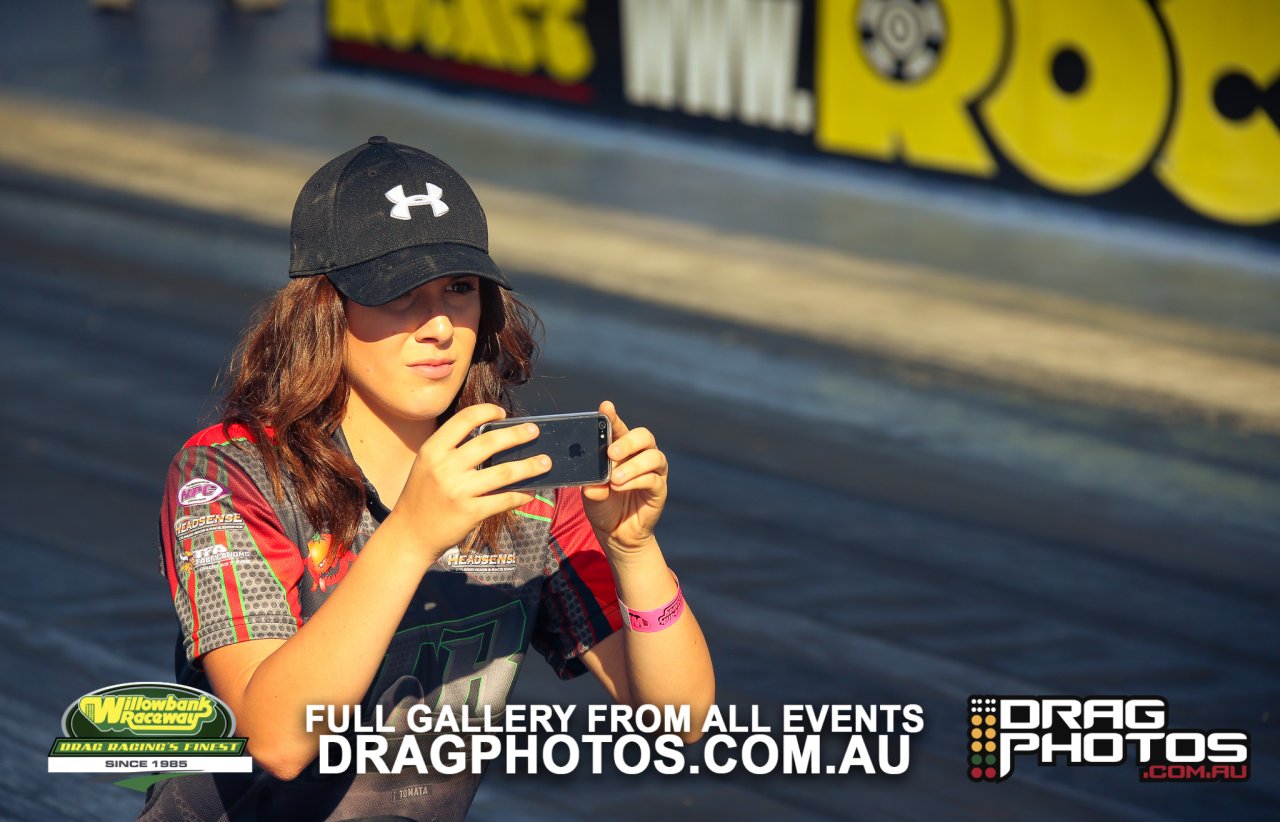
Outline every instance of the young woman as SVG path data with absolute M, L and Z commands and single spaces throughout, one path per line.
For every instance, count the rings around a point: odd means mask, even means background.
M 305 185 L 294 208 L 290 278 L 242 340 L 221 423 L 191 437 L 170 467 L 160 523 L 162 561 L 179 619 L 179 681 L 211 690 L 231 707 L 257 767 L 252 774 L 202 774 L 172 778 L 151 788 L 142 818 L 323 819 L 446 819 L 464 816 L 481 777 L 472 774 L 320 775 L 315 767 L 321 730 L 306 733 L 305 705 L 360 706 L 403 732 L 405 713 L 416 704 L 502 712 L 529 643 L 566 679 L 589 670 L 620 703 L 691 705 L 693 737 L 713 699 L 714 677 L 704 638 L 652 533 L 666 499 L 667 461 L 647 429 L 627 427 L 609 401 L 598 408 L 612 422 L 612 474 L 608 485 L 533 493 L 500 489 L 548 470 L 549 456 L 478 469 L 488 457 L 538 436 L 531 425 L 470 434 L 511 411 L 508 388 L 527 379 L 535 352 L 527 313 L 489 256 L 486 218 L 469 186 L 453 169 L 427 153 L 377 137 L 327 163 Z

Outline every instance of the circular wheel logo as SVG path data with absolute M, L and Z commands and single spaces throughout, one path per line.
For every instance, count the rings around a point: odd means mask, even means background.
M 938 0 L 863 0 L 858 7 L 856 26 L 863 56 L 874 69 L 885 78 L 901 82 L 917 82 L 932 73 L 940 57 L 946 30 L 944 17 Z

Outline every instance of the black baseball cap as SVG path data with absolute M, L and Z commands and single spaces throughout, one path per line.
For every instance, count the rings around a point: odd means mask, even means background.
M 290 278 L 325 275 L 343 295 L 364 306 L 380 306 L 431 280 L 450 275 L 475 274 L 510 289 L 510 283 L 488 253 L 487 219 L 472 189 L 452 167 L 425 151 L 376 136 L 325 164 L 305 183 L 295 204 L 291 226 Z

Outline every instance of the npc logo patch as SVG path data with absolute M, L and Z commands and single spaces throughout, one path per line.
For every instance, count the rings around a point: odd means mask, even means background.
M 188 507 L 206 504 L 230 495 L 228 491 L 217 483 L 207 479 L 197 478 L 186 482 L 177 492 L 177 502 L 179 506 Z

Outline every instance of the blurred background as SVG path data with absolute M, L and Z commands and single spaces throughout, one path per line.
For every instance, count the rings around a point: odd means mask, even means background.
M 286 280 L 289 209 L 304 179 L 325 161 L 376 133 L 435 152 L 473 181 L 488 212 L 494 255 L 547 325 L 541 376 L 523 395 L 531 411 L 582 410 L 611 397 L 628 423 L 650 426 L 672 461 L 672 495 L 660 537 L 711 642 L 721 704 L 921 703 L 927 716 L 905 776 L 487 777 L 473 819 L 614 818 L 1274 818 L 1280 810 L 1280 560 L 1280 8 L 1271 2 L 950 0 L 644 0 L 506 3 L 465 0 L 292 0 L 261 14 L 212 0 L 145 0 L 111 14 L 77 1 L 0 2 L 0 345 L 4 546 L 0 778 L 6 819 L 133 818 L 143 795 L 87 777 L 47 775 L 45 757 L 66 705 L 98 686 L 172 677 L 173 610 L 156 570 L 155 521 L 166 463 L 189 434 L 213 420 L 216 379 L 253 308 Z M 1159 694 L 1169 701 L 1171 727 L 1248 731 L 1254 776 L 1240 784 L 1141 785 L 1134 768 L 1036 768 L 1025 762 L 999 787 L 968 782 L 966 735 L 969 694 Z M 559 682 L 531 656 L 512 702 L 602 701 L 594 681 Z

